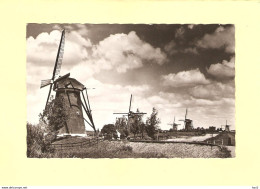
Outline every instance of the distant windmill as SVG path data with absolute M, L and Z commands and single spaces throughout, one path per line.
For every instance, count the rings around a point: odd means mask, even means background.
M 177 126 L 181 124 L 176 124 L 175 122 L 175 118 L 174 116 L 174 120 L 172 124 L 167 124 L 170 125 L 173 127 L 173 131 L 177 131 L 179 129 L 176 127 L 179 127 Z
M 230 126 L 232 126 L 227 124 L 227 119 L 226 121 L 226 125 L 222 125 L 221 126 L 222 129 L 222 126 L 225 126 L 225 131 L 229 132 L 230 130 Z
M 48 96 L 46 102 L 45 109 L 47 107 L 52 89 L 56 92 L 55 98 L 62 96 L 67 107 L 70 107 L 69 112 L 70 112 L 69 117 L 66 123 L 66 127 L 59 130 L 59 135 L 64 135 L 68 134 L 77 135 L 85 135 L 85 129 L 84 120 L 96 131 L 93 119 L 91 112 L 89 100 L 86 87 L 74 78 L 70 78 L 70 73 L 67 74 L 61 77 L 59 76 L 61 68 L 62 60 L 64 52 L 65 36 L 65 31 L 63 29 L 60 42 L 54 67 L 53 71 L 52 78 L 47 80 L 42 80 L 40 89 L 49 85 L 50 85 Z M 82 110 L 82 106 L 84 110 L 89 120 L 85 119 Z M 87 101 L 86 100 L 84 94 L 85 89 Z M 81 95 L 83 99 L 82 102 Z
M 187 119 L 187 115 L 188 111 L 186 107 L 185 119 L 183 120 L 178 120 L 180 121 L 184 121 L 184 130 L 189 131 L 191 131 L 193 129 L 192 120 L 191 119 Z
M 115 114 L 120 114 L 127 115 L 128 119 L 127 120 L 127 129 L 130 130 L 130 120 L 129 119 L 134 117 L 136 115 L 143 115 L 147 113 L 140 112 L 136 112 L 136 113 L 132 111 L 131 110 L 132 97 L 132 93 L 131 95 L 130 100 L 129 110 L 128 113 L 112 113 Z

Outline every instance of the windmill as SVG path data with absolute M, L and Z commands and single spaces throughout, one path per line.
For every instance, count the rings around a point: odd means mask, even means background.
M 118 114 L 127 115 L 127 130 L 130 131 L 130 119 L 133 118 L 135 117 L 133 116 L 139 115 L 143 115 L 147 113 L 140 112 L 136 112 L 136 113 L 132 111 L 131 110 L 132 97 L 132 93 L 131 95 L 130 100 L 129 110 L 128 113 L 112 113 L 114 114 Z
M 86 122 L 96 131 L 91 111 L 90 106 L 87 90 L 85 86 L 75 79 L 69 77 L 70 73 L 63 76 L 59 76 L 61 68 L 64 51 L 65 37 L 65 30 L 63 30 L 60 41 L 55 63 L 51 79 L 43 80 L 41 82 L 41 88 L 45 87 L 50 85 L 48 96 L 46 101 L 45 110 L 47 106 L 50 98 L 50 95 L 52 90 L 56 92 L 55 98 L 63 97 L 66 107 L 70 108 L 66 111 L 69 111 L 69 116 L 67 121 L 65 127 L 62 127 L 59 131 L 59 135 L 86 135 L 84 121 Z M 88 118 L 88 120 L 84 117 L 82 109 L 83 108 Z M 84 91 L 85 91 L 86 97 L 85 99 Z
M 179 129 L 176 127 L 179 127 L 177 126 L 181 124 L 176 124 L 175 122 L 175 118 L 174 116 L 174 120 L 172 124 L 169 123 L 168 125 L 171 125 L 173 127 L 173 131 L 177 131 Z
M 191 119 L 187 119 L 187 115 L 188 111 L 186 107 L 185 119 L 183 120 L 178 120 L 180 121 L 184 121 L 184 130 L 187 131 L 191 131 L 193 128 L 192 120 Z
M 222 126 L 225 126 L 225 131 L 229 132 L 230 130 L 230 126 L 232 126 L 227 124 L 227 119 L 226 121 L 226 125 L 222 125 L 221 126 L 222 129 Z

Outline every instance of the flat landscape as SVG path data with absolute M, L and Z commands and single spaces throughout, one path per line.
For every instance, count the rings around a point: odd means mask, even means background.
M 198 145 L 194 144 L 172 143 L 143 143 L 139 142 L 117 141 L 102 141 L 97 144 L 93 145 L 87 145 L 83 147 L 76 147 L 68 148 L 61 150 L 55 150 L 52 152 L 47 153 L 43 153 L 40 157 L 47 158 L 53 157 L 54 158 L 227 158 L 231 157 L 230 152 L 225 148 L 221 148 L 217 146 Z

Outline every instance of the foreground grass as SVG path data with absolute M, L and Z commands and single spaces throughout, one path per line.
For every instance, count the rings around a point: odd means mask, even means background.
M 69 148 L 65 150 L 55 150 L 54 152 L 50 153 L 45 153 L 40 157 L 47 158 L 161 158 L 166 157 L 164 154 L 155 152 L 141 153 L 133 152 L 133 151 L 132 147 L 126 144 L 120 142 L 116 142 L 104 141 L 96 145 L 82 147 L 73 148 Z
M 194 144 L 174 143 L 130 143 L 130 146 L 133 148 L 133 152 L 145 153 L 148 152 L 156 152 L 162 154 L 163 154 L 168 158 L 226 158 L 231 157 L 230 153 L 226 148 L 220 149 L 219 147 L 215 146 L 198 145 Z
M 225 158 L 230 157 L 230 152 L 225 149 L 221 150 L 219 147 L 201 146 L 199 145 L 174 143 L 170 144 L 143 143 L 134 143 L 119 141 L 103 141 L 97 145 L 74 148 L 69 148 L 65 150 L 55 150 L 54 152 L 42 153 L 39 158 Z

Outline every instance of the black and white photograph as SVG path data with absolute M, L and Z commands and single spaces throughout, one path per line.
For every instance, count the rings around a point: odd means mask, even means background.
M 26 154 L 27 158 L 235 158 L 236 135 L 235 110 L 235 24 L 229 24 L 103 24 L 55 23 L 51 24 L 39 23 L 28 23 L 26 27 L 26 65 L 27 115 L 26 134 L 27 149 Z

